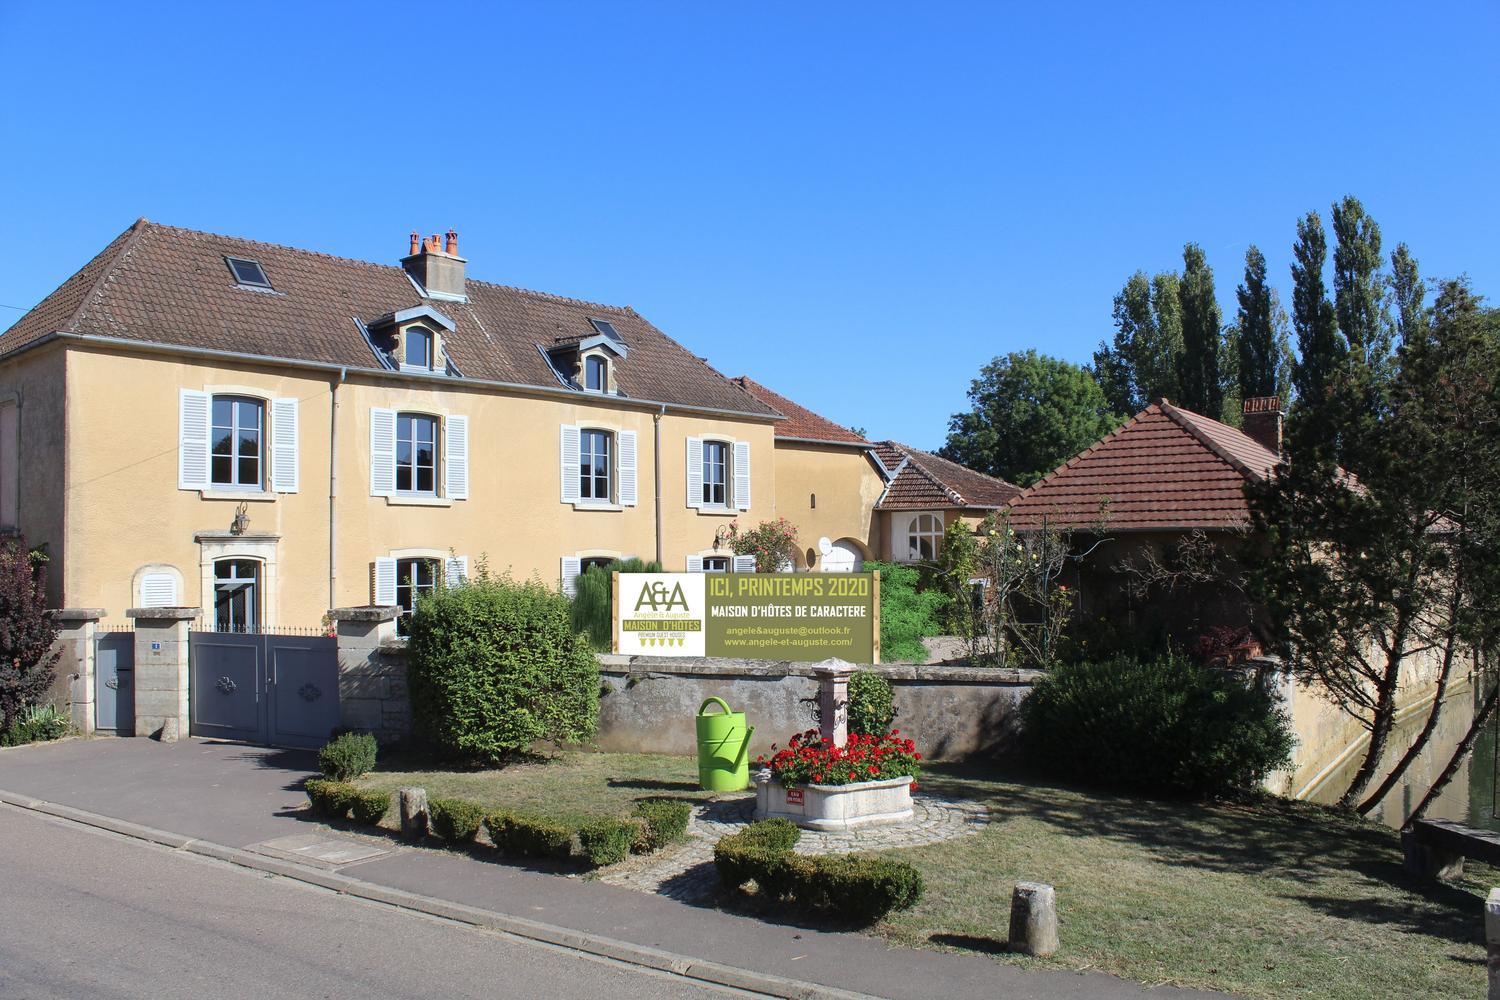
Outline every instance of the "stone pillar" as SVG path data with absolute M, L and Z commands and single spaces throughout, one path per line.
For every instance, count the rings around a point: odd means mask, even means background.
M 1485 904 L 1485 935 L 1487 947 L 1488 991 L 1488 1000 L 1500 1000 L 1500 888 L 1491 888 Z
M 170 742 L 187 736 L 189 731 L 189 626 L 200 616 L 201 608 L 195 607 L 130 608 L 125 614 L 135 622 L 135 734 Z
M 410 733 L 410 710 L 407 689 L 404 651 L 397 636 L 395 623 L 401 609 L 394 606 L 365 606 L 329 610 L 329 617 L 336 623 L 341 717 L 341 725 L 350 729 L 371 732 L 383 743 L 400 738 Z
M 1058 925 L 1054 887 L 1047 884 L 1023 881 L 1016 884 L 1013 893 L 1008 938 L 1009 950 L 1039 956 L 1055 954 L 1059 946 Z
M 835 657 L 813 665 L 812 670 L 819 683 L 819 701 L 820 735 L 840 748 L 847 744 L 848 681 L 854 670 L 853 665 Z
M 67 608 L 50 611 L 50 618 L 59 627 L 55 646 L 61 654 L 55 666 L 56 674 L 49 699 L 60 708 L 67 708 L 73 728 L 86 734 L 94 731 L 95 652 L 98 621 L 106 616 L 106 610 L 97 608 Z

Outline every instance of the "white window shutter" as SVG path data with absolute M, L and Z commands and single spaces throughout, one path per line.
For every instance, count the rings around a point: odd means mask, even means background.
M 396 484 L 395 468 L 396 448 L 396 410 L 373 407 L 370 412 L 370 428 L 371 496 L 389 496 L 395 494 Z
M 732 567 L 732 571 L 738 573 L 754 573 L 757 569 L 757 560 L 755 555 L 737 555 L 733 557 Z
M 637 505 L 637 434 L 633 431 L 621 431 L 618 436 L 618 465 L 617 470 L 618 478 L 617 497 L 620 505 L 629 507 Z
M 468 576 L 468 556 L 450 556 L 445 559 L 444 567 L 445 571 L 445 586 L 449 588 L 456 588 L 467 582 Z
M 686 443 L 687 506 L 693 508 L 701 508 L 703 503 L 703 444 L 701 438 L 688 437 Z
M 561 557 L 561 589 L 563 594 L 570 598 L 576 596 L 576 579 L 580 573 L 581 561 L 579 557 Z
M 445 423 L 444 448 L 444 493 L 448 499 L 465 500 L 469 498 L 469 435 L 468 418 L 464 416 L 449 416 Z
M 561 429 L 560 458 L 561 488 L 561 499 L 563 503 L 578 503 L 580 498 L 580 428 L 575 425 L 563 425 Z
M 750 446 L 748 442 L 734 442 L 733 454 L 734 507 L 742 512 L 751 508 L 751 471 Z
M 703 573 L 703 557 L 696 555 L 688 555 L 686 558 L 686 572 L 691 573 Z
M 140 597 L 141 607 L 174 607 L 178 605 L 176 577 L 169 573 L 151 573 L 143 575 L 140 586 L 141 590 Z
M 385 557 L 377 557 L 374 562 L 372 577 L 372 603 L 377 606 L 394 606 L 397 602 L 397 564 L 395 558 Z
M 211 395 L 204 392 L 182 388 L 180 396 L 179 449 L 179 489 L 196 490 L 208 488 L 210 478 Z
M 299 401 L 295 398 L 278 398 L 271 401 L 271 431 L 270 468 L 273 491 L 280 493 L 299 493 Z

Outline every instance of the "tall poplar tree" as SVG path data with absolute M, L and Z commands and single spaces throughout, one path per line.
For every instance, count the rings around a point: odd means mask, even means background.
M 1403 344 L 1426 330 L 1427 323 L 1427 311 L 1423 300 L 1425 290 L 1419 275 L 1418 262 L 1411 254 L 1405 243 L 1400 243 L 1391 256 L 1391 290 L 1396 310 L 1396 328 Z
M 1252 244 L 1245 254 L 1245 280 L 1237 290 L 1238 303 L 1237 332 L 1239 367 L 1238 374 L 1239 396 L 1241 400 L 1275 395 L 1278 391 L 1277 377 L 1280 360 L 1274 325 L 1273 292 L 1267 281 L 1265 258 L 1259 249 Z
M 1188 409 L 1217 419 L 1222 416 L 1224 392 L 1220 376 L 1219 357 L 1222 334 L 1222 316 L 1215 293 L 1213 274 L 1200 245 L 1189 242 L 1183 249 L 1184 267 L 1179 293 L 1181 306 L 1183 349 L 1177 366 L 1182 405 Z
M 1176 276 L 1166 273 L 1150 278 L 1140 270 L 1129 278 L 1119 294 L 1115 296 L 1113 314 L 1116 330 L 1112 344 L 1101 342 L 1093 357 L 1093 369 L 1112 410 L 1121 416 L 1130 416 L 1142 409 L 1155 397 L 1178 398 L 1176 359 L 1181 350 L 1181 324 L 1176 292 Z
M 1385 281 L 1382 272 L 1381 236 L 1379 226 L 1367 213 L 1359 200 L 1351 195 L 1332 206 L 1332 217 L 1336 243 L 1333 262 L 1335 309 L 1339 329 L 1356 361 L 1373 368 L 1384 366 L 1389 359 L 1391 344 L 1390 320 L 1385 308 Z

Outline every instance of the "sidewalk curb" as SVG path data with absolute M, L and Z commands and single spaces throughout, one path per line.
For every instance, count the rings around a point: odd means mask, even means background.
M 295 880 L 361 899 L 506 934 L 528 940 L 706 983 L 791 1000 L 873 1000 L 872 996 L 694 958 L 646 946 L 392 888 L 240 849 L 176 834 L 0 789 L 0 803 L 246 868 Z

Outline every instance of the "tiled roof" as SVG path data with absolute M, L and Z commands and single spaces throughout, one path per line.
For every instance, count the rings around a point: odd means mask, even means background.
M 1038 528 L 1045 518 L 1053 527 L 1087 529 L 1102 521 L 1108 530 L 1166 530 L 1243 528 L 1250 522 L 1244 488 L 1247 482 L 1265 480 L 1278 462 L 1277 455 L 1237 429 L 1163 401 L 1154 404 L 1020 494 L 1010 503 L 1011 522 L 1018 528 Z
M 896 474 L 877 505 L 880 509 L 931 509 L 955 507 L 990 509 L 1002 507 L 1020 492 L 1019 488 L 1003 480 L 982 474 L 939 456 L 891 441 L 880 441 L 872 446 L 887 471 Z
M 368 263 L 298 249 L 155 224 L 142 219 L 113 241 L 104 251 L 0 337 L 1 354 L 57 331 L 100 335 L 124 339 L 369 369 L 382 368 L 356 322 L 425 303 L 452 319 L 456 328 L 445 336 L 445 348 L 458 370 L 468 378 L 558 389 L 559 381 L 540 350 L 563 338 L 593 335 L 589 317 L 609 320 L 629 345 L 630 357 L 614 374 L 626 397 L 775 418 L 775 410 L 745 392 L 628 307 L 603 305 L 468 279 L 466 304 L 421 297 L 400 266 Z M 224 261 L 226 255 L 259 260 L 275 291 L 238 288 Z
M 856 433 L 821 416 L 745 376 L 740 376 L 732 379 L 747 392 L 787 418 L 776 425 L 774 437 L 782 439 L 798 439 L 870 447 L 869 443 Z

